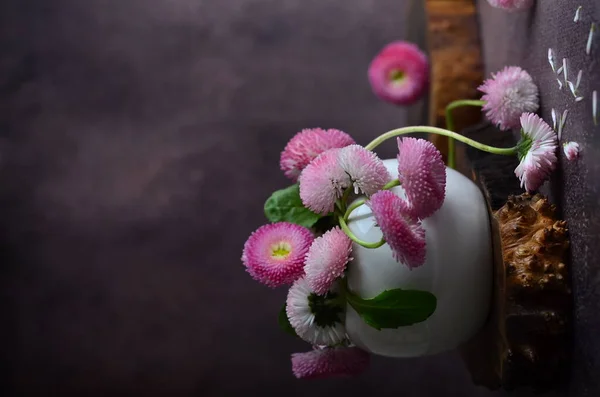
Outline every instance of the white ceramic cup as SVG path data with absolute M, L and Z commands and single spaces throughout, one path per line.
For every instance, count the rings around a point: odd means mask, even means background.
M 427 250 L 425 265 L 412 270 L 393 259 L 391 250 L 387 244 L 377 249 L 369 249 L 353 244 L 353 260 L 349 266 L 348 285 L 352 292 L 366 299 L 374 297 L 386 290 L 399 288 L 429 291 L 437 297 L 436 311 L 426 321 L 411 326 L 379 331 L 367 325 L 351 307 L 347 305 L 346 328 L 351 341 L 358 346 L 374 354 L 392 357 L 411 357 L 435 354 L 452 349 L 467 341 L 479 331 L 485 322 L 489 310 L 492 286 L 492 250 L 489 214 L 481 191 L 472 181 L 454 170 L 447 168 L 446 198 L 442 207 L 433 215 L 422 222 L 426 233 Z M 369 208 L 365 204 L 354 211 L 349 220 L 348 226 L 358 238 L 371 242 L 379 241 L 382 235 Z M 398 176 L 396 159 L 383 161 L 394 178 Z M 402 186 L 391 189 L 395 193 L 405 198 Z

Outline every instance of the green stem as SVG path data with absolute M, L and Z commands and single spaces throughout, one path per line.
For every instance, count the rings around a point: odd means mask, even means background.
M 382 189 L 383 190 L 388 190 L 394 187 L 402 185 L 401 184 L 401 183 L 398 179 L 394 179 L 386 184 Z
M 447 105 L 445 112 L 446 118 L 446 128 L 451 131 L 455 131 L 454 121 L 453 120 L 452 111 L 457 108 L 464 106 L 476 106 L 480 107 L 484 105 L 486 101 L 478 100 L 456 100 Z M 448 140 L 448 166 L 454 169 L 455 167 L 455 143 L 454 139 L 449 137 Z
M 389 131 L 376 138 L 364 147 L 369 150 L 372 150 L 388 139 L 407 134 L 421 132 L 435 134 L 449 137 L 480 150 L 494 154 L 512 156 L 517 154 L 517 147 L 505 148 L 499 148 L 486 145 L 473 140 L 451 131 L 440 128 L 428 126 L 413 126 L 409 127 L 405 127 Z
M 360 245 L 366 248 L 374 249 L 380 247 L 387 242 L 383 239 L 378 242 L 372 243 L 366 242 L 357 238 L 352 232 L 349 228 L 343 216 L 339 216 L 339 222 L 342 229 L 348 236 L 351 240 Z

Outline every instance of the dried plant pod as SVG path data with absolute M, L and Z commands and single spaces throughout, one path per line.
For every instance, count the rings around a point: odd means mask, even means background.
M 568 232 L 565 221 L 557 219 L 555 207 L 544 196 L 524 194 L 517 196 L 510 196 L 507 202 L 492 215 L 491 219 L 494 231 L 495 269 L 493 304 L 488 323 L 478 336 L 461 348 L 462 355 L 475 383 L 493 389 L 513 389 L 521 387 L 531 387 L 537 390 L 548 390 L 560 387 L 568 370 L 568 334 L 570 318 L 571 302 L 568 267 L 565 262 L 569 247 Z

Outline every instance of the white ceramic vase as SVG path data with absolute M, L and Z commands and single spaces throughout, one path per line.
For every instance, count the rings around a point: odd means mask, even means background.
M 393 259 L 391 250 L 387 244 L 377 249 L 369 249 L 353 244 L 353 259 L 348 272 L 348 286 L 352 292 L 366 299 L 374 297 L 386 290 L 399 288 L 424 290 L 433 293 L 437 298 L 437 307 L 433 315 L 423 322 L 411 326 L 379 331 L 367 325 L 351 307 L 347 306 L 346 327 L 351 341 L 358 346 L 374 354 L 392 357 L 411 357 L 435 354 L 452 349 L 467 341 L 479 331 L 485 322 L 489 310 L 492 286 L 492 253 L 490 220 L 484 197 L 479 189 L 471 180 L 451 169 L 447 169 L 446 197 L 443 206 L 432 216 L 423 221 L 427 241 L 426 263 L 421 267 L 411 270 Z M 382 236 L 368 207 L 364 205 L 353 212 L 349 220 L 349 227 L 358 238 L 372 242 L 379 241 Z M 384 160 L 385 164 L 392 176 L 397 177 L 397 160 Z M 402 187 L 396 187 L 392 191 L 403 198 L 404 194 Z

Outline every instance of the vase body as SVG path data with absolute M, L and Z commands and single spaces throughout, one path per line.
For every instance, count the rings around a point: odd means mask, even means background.
M 433 215 L 422 222 L 426 235 L 427 248 L 425 265 L 412 270 L 393 259 L 391 248 L 386 244 L 376 249 L 369 249 L 353 244 L 353 259 L 348 272 L 348 286 L 352 292 L 366 299 L 374 297 L 386 290 L 399 288 L 424 290 L 433 293 L 437 299 L 436 311 L 426 321 L 407 327 L 377 330 L 364 323 L 358 314 L 348 305 L 346 317 L 346 328 L 351 341 L 358 346 L 374 354 L 392 357 L 411 357 L 435 354 L 452 349 L 467 341 L 478 332 L 486 321 L 491 301 L 493 263 L 491 230 L 488 208 L 480 190 L 470 179 L 447 167 L 446 197 L 442 207 Z M 357 237 L 366 241 L 377 241 L 383 237 L 368 206 L 364 205 L 353 212 L 348 224 Z M 397 160 L 385 160 L 384 163 L 393 177 L 398 177 Z M 404 198 L 404 192 L 401 186 L 391 191 Z

